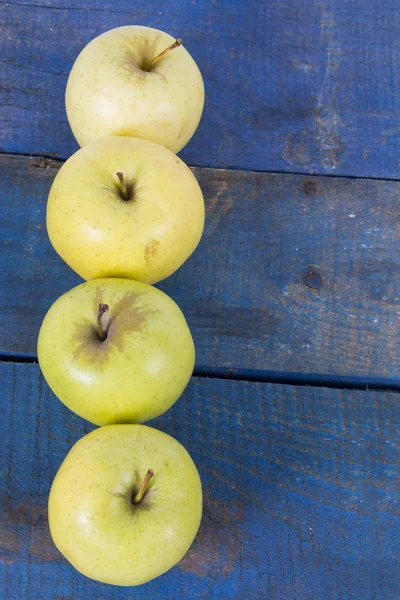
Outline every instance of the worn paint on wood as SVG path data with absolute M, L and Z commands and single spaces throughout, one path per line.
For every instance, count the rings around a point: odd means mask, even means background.
M 193 332 L 197 351 L 197 367 L 211 368 L 250 369 L 258 371 L 291 372 L 385 378 L 399 382 L 400 346 L 399 342 L 400 270 L 399 217 L 400 183 L 380 181 L 199 169 L 194 171 L 203 189 L 207 207 L 206 229 L 201 244 L 189 261 L 173 276 L 160 285 L 182 308 Z M 48 241 L 45 225 L 45 209 L 48 191 L 59 164 L 41 160 L 3 156 L 0 160 L 0 229 L 2 233 L 0 261 L 2 284 L 0 288 L 0 349 L 3 354 L 35 355 L 38 330 L 44 314 L 53 301 L 80 280 L 58 257 Z
M 357 392 L 194 378 L 178 404 L 151 424 L 177 438 L 189 450 L 199 469 L 204 488 L 204 516 L 199 535 L 182 563 L 163 577 L 137 590 L 104 586 L 90 581 L 76 573 L 54 548 L 48 533 L 46 507 L 51 480 L 72 444 L 92 428 L 71 413 L 49 391 L 36 365 L 0 363 L 0 436 L 2 443 L 0 470 L 0 599 L 5 600 L 25 599 L 74 600 L 182 599 L 289 600 L 394 600 L 400 587 L 400 571 L 398 562 L 399 518 L 399 463 L 398 394 L 380 392 Z
M 64 94 L 67 76 L 78 53 L 91 38 L 111 28 L 129 24 L 153 26 L 180 37 L 199 65 L 204 77 L 206 89 L 206 106 L 200 128 L 181 156 L 191 164 L 202 166 L 354 175 L 394 178 L 400 176 L 400 49 L 398 32 L 400 28 L 400 4 L 394 0 L 314 0 L 263 2 L 248 0 L 209 0 L 195 1 L 177 0 L 134 3 L 124 0 L 70 0 L 48 0 L 34 3 L 7 2 L 0 4 L 0 148 L 7 152 L 43 154 L 66 158 L 77 148 L 67 122 L 64 107 Z

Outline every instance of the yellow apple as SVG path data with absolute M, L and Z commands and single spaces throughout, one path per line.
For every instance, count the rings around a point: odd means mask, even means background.
M 183 314 L 174 301 L 161 291 L 146 284 L 129 280 L 114 278 L 94 280 L 77 286 L 59 298 L 49 310 L 40 329 L 38 341 L 38 357 L 41 370 L 51 389 L 66 406 L 82 417 L 98 425 L 114 423 L 136 423 L 152 419 L 167 410 L 179 397 L 190 379 L 194 365 L 194 343 Z
M 86 576 L 105 583 L 127 586 L 142 584 L 162 574 L 179 562 L 189 548 L 199 528 L 202 512 L 202 492 L 200 479 L 195 465 L 184 447 L 170 436 L 152 428 L 140 425 L 110 425 L 93 431 L 78 441 L 65 458 L 53 482 L 49 496 L 48 511 L 50 531 L 55 545 L 77 570 Z
M 170 35 L 158 30 L 141 26 L 124 26 L 104 33 L 93 40 L 82 50 L 72 68 L 66 88 L 66 107 L 69 123 L 78 142 L 81 146 L 101 137 L 112 135 L 137 137 L 154 141 L 176 152 L 183 148 L 191 138 L 199 123 L 204 105 L 204 87 L 201 74 L 195 62 L 185 48 Z
M 122 277 L 153 283 L 162 280 L 179 268 L 195 249 L 201 237 L 204 225 L 204 202 L 201 190 L 192 172 L 178 157 L 165 148 L 153 142 L 133 138 L 112 136 L 98 140 L 79 150 L 64 164 L 54 180 L 49 196 L 47 208 L 47 228 L 50 239 L 55 249 L 70 267 L 85 279 L 104 277 Z

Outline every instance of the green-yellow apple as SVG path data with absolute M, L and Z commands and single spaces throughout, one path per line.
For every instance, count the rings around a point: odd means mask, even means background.
M 64 163 L 54 181 L 50 191 L 47 208 L 47 228 L 50 239 L 55 249 L 70 267 L 85 279 L 105 277 L 121 277 L 154 283 L 171 275 L 192 253 L 200 240 L 204 225 L 204 202 L 201 190 L 192 172 L 178 157 L 165 148 L 153 142 L 133 138 L 113 136 L 96 141 L 78 151 Z
M 128 586 L 142 584 L 162 574 L 179 562 L 189 548 L 199 528 L 202 512 L 202 489 L 197 469 L 187 451 L 172 437 L 155 429 L 141 425 L 110 425 L 93 431 L 78 441 L 65 458 L 53 482 L 49 496 L 48 513 L 50 531 L 55 545 L 77 570 L 88 577 L 105 583 Z
M 66 107 L 69 123 L 78 142 L 81 146 L 101 137 L 112 135 L 137 137 L 154 141 L 176 152 L 183 148 L 191 138 L 199 123 L 204 105 L 204 87 L 201 74 L 193 58 L 181 44 L 182 40 L 176 40 L 168 34 L 158 30 L 141 26 L 124 26 L 104 33 L 93 40 L 82 50 L 72 68 L 66 88 Z
M 154 418 L 168 409 L 179 397 L 190 379 L 194 365 L 194 343 L 183 314 L 174 301 L 161 291 L 144 283 L 115 278 L 95 280 L 81 284 L 63 295 L 52 305 L 43 321 L 38 337 L 38 355 L 40 367 L 51 389 L 65 405 L 82 417 L 98 425 L 117 423 L 138 423 Z

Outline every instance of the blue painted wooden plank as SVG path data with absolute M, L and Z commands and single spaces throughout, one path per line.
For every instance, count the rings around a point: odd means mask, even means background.
M 44 0 L 34 3 L 7 2 L 0 5 L 0 148 L 7 152 L 42 154 L 66 158 L 77 148 L 68 126 L 64 108 L 64 91 L 68 73 L 77 54 L 90 39 L 110 28 L 135 23 L 160 28 L 182 38 L 203 72 L 207 92 L 204 116 L 200 128 L 182 156 L 190 165 L 396 178 L 400 177 L 400 41 L 400 4 L 395 0 L 284 0 L 255 3 L 251 0 L 209 0 L 197 2 L 155 0 L 133 4 L 127 0 L 74 0 L 66 4 L 61 0 Z
M 216 170 L 196 169 L 195 173 L 205 194 L 207 213 L 205 234 L 197 251 L 178 272 L 160 285 L 182 307 L 193 333 L 197 351 L 196 368 L 233 373 L 238 369 L 253 370 L 250 374 L 290 372 L 300 374 L 316 373 L 324 376 L 323 383 L 333 375 L 383 380 L 380 385 L 399 385 L 400 248 L 398 238 L 400 183 L 392 182 Z M 4 157 L 0 160 L 0 229 L 2 237 L 0 259 L 0 353 L 35 357 L 37 335 L 42 318 L 53 300 L 81 281 L 58 257 L 50 245 L 45 228 L 45 209 L 48 190 L 59 165 L 35 159 Z
M 399 502 L 399 460 L 398 395 L 393 393 L 332 390 L 221 380 L 193 379 L 181 400 L 166 414 L 152 424 L 178 438 L 190 452 L 199 468 L 205 492 L 204 519 L 198 538 L 182 563 L 163 577 L 138 589 L 115 588 L 91 582 L 74 571 L 53 547 L 47 528 L 46 500 L 52 479 L 68 449 L 91 428 L 57 401 L 45 384 L 36 365 L 0 363 L 0 437 L 3 446 L 0 468 L 0 596 L 2 600 L 26 599 L 123 600 L 138 598 L 153 600 L 183 598 L 285 600 L 394 600 L 399 590 L 398 542 L 400 533 Z

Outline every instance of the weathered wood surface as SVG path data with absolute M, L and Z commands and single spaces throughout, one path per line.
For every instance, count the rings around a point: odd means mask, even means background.
M 399 382 L 400 346 L 400 277 L 399 209 L 400 183 L 380 181 L 202 169 L 194 169 L 204 191 L 207 207 L 206 230 L 199 248 L 181 270 L 160 285 L 182 308 L 193 332 L 197 350 L 197 368 L 242 369 L 280 373 L 292 372 L 382 379 L 382 385 Z M 80 281 L 55 253 L 48 240 L 45 225 L 45 208 L 49 188 L 59 165 L 36 159 L 3 156 L 0 160 L 1 243 L 0 264 L 0 350 L 3 355 L 35 356 L 38 330 L 46 310 L 57 297 Z
M 392 178 L 400 177 L 400 43 L 400 3 L 395 0 L 280 0 L 276 2 L 255 2 L 251 0 L 218 1 L 156 0 L 145 2 L 82 0 L 42 0 L 34 2 L 0 2 L 0 149 L 7 152 L 67 157 L 77 148 L 67 123 L 64 106 L 64 92 L 68 74 L 78 53 L 91 38 L 111 28 L 129 24 L 142 24 L 162 29 L 182 38 L 204 74 L 207 96 L 205 112 L 198 132 L 181 156 L 191 164 L 201 166 L 338 174 Z
M 400 531 L 399 504 L 399 459 L 398 394 L 380 392 L 357 392 L 194 378 L 181 400 L 165 415 L 151 423 L 174 436 L 186 446 L 198 466 L 204 486 L 204 518 L 198 539 L 181 564 L 163 577 L 138 589 L 115 588 L 91 582 L 74 571 L 55 549 L 48 534 L 46 504 L 51 481 L 68 450 L 91 427 L 71 413 L 50 393 L 36 365 L 0 363 L 0 436 L 2 443 L 0 470 L 0 599 L 5 600 L 25 599 L 68 600 L 188 599 L 283 600 L 395 600 L 400 588 L 398 554 Z

